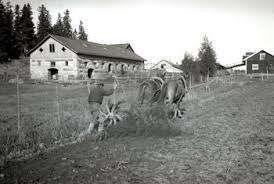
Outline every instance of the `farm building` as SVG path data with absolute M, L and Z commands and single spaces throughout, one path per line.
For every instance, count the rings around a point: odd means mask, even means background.
M 263 50 L 261 50 L 261 51 L 253 53 L 251 52 L 247 52 L 245 56 L 243 56 L 243 62 L 245 65 L 247 74 L 266 73 L 274 73 L 274 56 Z
M 30 51 L 27 53 L 30 57 L 30 71 L 32 79 L 42 79 L 46 80 L 51 79 L 61 80 L 82 79 L 87 79 L 92 78 L 93 69 L 102 69 L 110 73 L 114 73 L 124 71 L 130 71 L 134 72 L 144 68 L 144 59 L 135 53 L 130 44 L 121 44 L 109 45 L 79 40 L 71 39 L 54 35 L 48 35 Z
M 178 65 L 172 63 L 172 62 L 164 60 L 162 60 L 156 63 L 148 62 L 145 63 L 145 69 L 152 70 L 162 70 L 168 73 L 182 73 L 182 70 L 181 70 L 175 67 Z

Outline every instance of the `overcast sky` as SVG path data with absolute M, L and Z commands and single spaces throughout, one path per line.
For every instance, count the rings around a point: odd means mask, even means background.
M 196 56 L 202 40 L 203 36 L 207 35 L 212 42 L 217 54 L 218 62 L 225 65 L 241 62 L 242 55 L 247 51 L 257 51 L 263 49 L 274 54 L 274 0 L 57 0 L 9 0 L 13 4 L 20 4 L 29 3 L 33 6 L 34 20 L 36 24 L 38 15 L 37 8 L 44 3 L 52 16 L 52 23 L 55 23 L 59 11 L 62 15 L 66 8 L 71 11 L 72 24 L 74 28 L 78 28 L 79 21 L 82 20 L 90 41 L 101 43 L 120 43 L 129 42 L 137 53 L 149 61 L 155 62 L 165 58 L 175 63 L 181 61 L 185 52 L 187 51 Z

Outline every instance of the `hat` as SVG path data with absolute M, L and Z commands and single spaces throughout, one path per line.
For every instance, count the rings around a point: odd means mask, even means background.
M 93 72 L 91 77 L 95 80 L 95 83 L 93 84 L 103 84 L 104 81 L 111 78 L 111 77 L 105 70 L 99 69 L 95 69 Z

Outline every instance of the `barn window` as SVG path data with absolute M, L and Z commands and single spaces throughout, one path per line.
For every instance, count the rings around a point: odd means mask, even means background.
M 63 46 L 62 51 L 65 52 L 66 50 L 65 46 L 64 48 Z
M 55 48 L 54 44 L 49 44 L 50 53 L 51 52 L 55 52 Z
M 41 48 L 38 50 L 41 52 L 43 52 L 43 49 Z
M 259 64 L 252 64 L 252 70 L 259 70 Z
M 56 65 L 57 64 L 53 61 L 51 61 L 51 67 L 55 67 Z
M 65 61 L 65 66 L 68 66 L 68 61 Z
M 260 60 L 265 60 L 266 54 L 267 53 L 260 53 Z

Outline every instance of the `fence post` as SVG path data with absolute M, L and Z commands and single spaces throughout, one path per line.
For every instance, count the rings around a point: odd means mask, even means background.
M 57 120 L 58 122 L 59 127 L 61 124 L 60 107 L 59 100 L 58 83 L 57 82 L 56 85 L 56 97 L 57 109 L 58 115 L 57 113 L 58 118 Z
M 189 91 L 192 87 L 192 74 L 190 72 L 190 74 L 189 81 L 190 79 L 189 86 Z
M 19 74 L 17 74 L 16 82 L 17 96 L 17 131 L 18 135 L 20 135 L 21 129 L 21 110 L 20 97 L 20 93 L 19 89 L 20 91 L 19 84 Z

